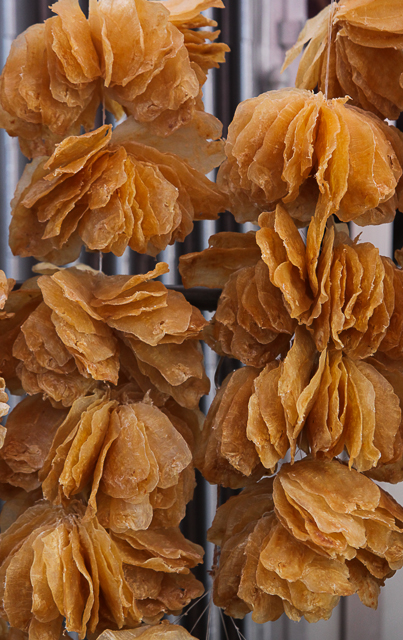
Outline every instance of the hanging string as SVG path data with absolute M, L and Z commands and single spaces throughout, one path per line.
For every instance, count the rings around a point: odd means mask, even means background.
M 325 89 L 325 98 L 328 99 L 329 73 L 330 75 L 330 54 L 332 42 L 332 32 L 333 18 L 334 12 L 335 0 L 331 0 L 331 4 L 329 16 L 328 27 L 328 36 L 327 59 L 326 66 Z
M 101 272 L 102 272 L 103 262 L 103 253 L 104 252 L 100 251 L 98 253 L 98 271 Z

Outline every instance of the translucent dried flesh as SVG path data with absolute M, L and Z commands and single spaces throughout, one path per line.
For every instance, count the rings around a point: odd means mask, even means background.
M 270 282 L 269 271 L 264 263 L 260 259 L 255 266 L 242 268 L 232 274 L 225 285 L 219 301 L 216 313 L 204 334 L 204 338 L 209 345 L 221 355 L 227 355 L 239 359 L 245 364 L 260 368 L 287 349 L 295 324 L 284 305 L 280 291 Z
M 322 238 L 318 238 L 319 243 L 313 247 L 309 244 L 310 225 L 308 233 L 308 241 L 305 247 L 290 216 L 282 206 L 278 205 L 274 214 L 262 214 L 259 219 L 262 228 L 257 233 L 257 242 L 261 248 L 263 261 L 267 264 L 271 281 L 282 293 L 285 304 L 291 316 L 307 327 L 312 334 L 318 350 L 322 351 L 329 343 L 337 349 L 341 349 L 352 358 L 366 358 L 378 350 L 396 350 L 400 335 L 400 300 L 398 294 L 400 283 L 400 271 L 370 243 L 360 243 L 358 238 L 352 242 L 342 229 L 329 224 L 323 239 L 322 252 L 318 255 Z
M 299 226 L 306 226 L 313 216 L 313 220 L 308 236 L 308 246 L 313 250 L 321 241 L 327 218 L 336 211 L 342 221 L 356 220 L 360 224 L 377 224 L 393 220 L 396 200 L 400 198 L 401 188 L 403 139 L 400 133 L 375 116 L 345 104 L 347 98 L 326 100 L 322 93 L 315 94 L 302 89 L 284 89 L 263 94 L 239 104 L 229 130 L 226 146 L 227 160 L 221 165 L 217 179 L 218 185 L 228 193 L 232 210 L 238 222 L 256 222 L 260 213 L 273 210 L 281 201 Z
M 105 628 L 105 619 L 115 628 L 138 626 L 142 619 L 156 622 L 165 613 L 177 612 L 194 597 L 202 594 L 202 587 L 189 572 L 189 567 L 201 562 L 200 548 L 185 540 L 179 530 L 171 529 L 164 531 L 144 532 L 140 538 L 132 537 L 130 543 L 112 538 L 96 519 L 83 518 L 84 504 L 73 500 L 67 509 L 53 507 L 43 500 L 25 511 L 3 534 L 0 542 L 1 574 L 8 581 L 2 587 L 3 616 L 23 631 L 29 627 L 31 632 L 33 627 L 48 633 L 50 638 L 59 639 L 64 616 L 67 630 L 77 632 L 80 638 L 84 638 L 86 633 L 97 634 Z M 131 569 L 143 564 L 135 558 L 146 555 L 148 568 L 141 577 L 142 591 L 140 597 L 135 592 L 141 584 L 132 582 Z M 171 566 L 160 560 L 164 554 L 171 559 Z M 24 586 L 17 600 L 14 594 L 19 585 Z M 131 555 L 125 552 L 125 545 L 133 551 Z M 182 552 L 175 552 L 179 545 Z M 160 572 L 161 561 L 164 568 Z
M 349 95 L 352 103 L 374 113 L 382 118 L 397 119 L 403 108 L 403 92 L 400 79 L 403 69 L 403 42 L 400 15 L 396 3 L 388 2 L 387 4 L 372 0 L 366 0 L 355 6 L 348 2 L 339 2 L 334 7 L 332 17 L 331 49 L 333 58 L 328 75 L 328 97 L 333 98 Z M 308 20 L 295 45 L 287 53 L 283 70 L 297 57 L 307 43 L 299 65 L 296 81 L 296 86 L 303 89 L 314 89 L 318 84 L 319 90 L 324 90 L 326 81 L 326 73 L 329 43 L 328 27 L 329 17 L 329 7 L 319 13 L 315 18 Z
M 189 304 L 180 293 L 169 291 L 159 282 L 152 280 L 167 271 L 167 264 L 161 263 L 150 273 L 134 276 L 108 276 L 82 266 L 61 270 L 47 266 L 44 270 L 52 274 L 38 277 L 39 290 L 20 290 L 20 300 L 11 296 L 5 308 L 16 308 L 9 304 L 13 301 L 23 303 L 22 311 L 0 323 L 0 333 L 4 326 L 5 352 L 12 350 L 13 359 L 10 376 L 18 374 L 23 388 L 30 395 L 42 392 L 56 402 L 60 402 L 67 407 L 103 382 L 118 383 L 121 364 L 125 375 L 144 394 L 149 391 L 153 400 L 164 402 L 171 395 L 183 408 L 196 409 L 202 395 L 208 393 L 209 382 L 204 370 L 202 352 L 197 340 L 206 323 L 200 312 Z M 45 300 L 32 311 L 32 306 L 40 301 L 40 292 Z
M 244 486 L 245 482 L 258 479 L 264 472 L 263 466 L 259 464 L 259 458 L 253 445 L 246 437 L 245 426 L 248 414 L 248 401 L 252 391 L 254 380 L 259 372 L 251 367 L 243 367 L 227 377 L 215 397 L 206 418 L 198 447 L 196 451 L 196 465 L 209 482 L 233 488 Z
M 204 18 L 201 14 L 203 3 L 193 9 L 191 18 L 181 11 L 172 15 L 161 3 L 152 6 L 145 0 L 139 0 L 135 3 L 125 0 L 113 6 L 103 0 L 92 0 L 89 9 L 89 19 L 85 17 L 76 1 L 60 0 L 51 6 L 55 16 L 40 24 L 32 26 L 14 40 L 0 80 L 0 123 L 10 135 L 19 136 L 21 149 L 29 158 L 51 153 L 55 145 L 67 136 L 78 134 L 82 124 L 87 131 L 93 128 L 98 107 L 102 100 L 118 121 L 125 111 L 141 123 L 152 123 L 157 135 L 168 136 L 182 125 L 187 124 L 202 106 L 200 90 L 209 69 L 225 61 L 225 52 L 229 50 L 225 44 L 215 42 L 220 32 L 200 31 L 200 27 L 217 25 L 214 21 Z
M 219 564 L 214 577 L 214 602 L 233 617 L 242 617 L 251 610 L 254 621 L 260 623 L 275 620 L 284 612 L 293 620 L 300 620 L 303 616 L 310 622 L 329 618 L 340 597 L 357 593 L 365 605 L 376 608 L 379 588 L 384 582 L 384 578 L 393 574 L 388 567 L 381 576 L 371 574 L 367 566 L 376 566 L 363 556 L 345 561 L 343 557 L 328 557 L 322 548 L 311 545 L 282 524 L 284 512 L 279 513 L 280 521 L 273 511 L 272 500 L 272 480 L 264 479 L 258 483 L 250 486 L 219 508 L 208 535 L 210 540 L 221 547 Z M 315 480 L 319 486 L 326 486 L 327 470 L 318 463 L 316 467 Z M 278 488 L 283 471 L 275 480 L 274 505 L 279 512 Z M 284 469 L 296 469 L 285 464 Z M 379 574 L 379 562 L 377 568 Z
M 184 287 L 203 286 L 213 288 L 223 288 L 231 275 L 240 268 L 255 266 L 260 258 L 260 249 L 256 244 L 254 231 L 243 234 L 235 232 L 221 232 L 209 237 L 209 248 L 201 252 L 186 254 L 179 259 L 179 269 Z
M 284 465 L 274 481 L 274 503 L 276 512 L 283 525 L 297 538 L 322 555 L 337 559 L 350 560 L 356 556 L 376 578 L 385 578 L 395 569 L 402 564 L 401 543 L 403 510 L 390 496 L 369 479 L 337 461 L 314 460 L 307 458 L 292 466 Z
M 215 219 L 218 213 L 225 210 L 226 197 L 204 174 L 205 166 L 201 171 L 193 167 L 181 154 L 181 141 L 186 132 L 172 136 L 160 151 L 152 132 L 143 131 L 139 140 L 136 134 L 136 123 L 127 121 L 117 128 L 111 141 L 111 127 L 106 125 L 87 134 L 66 138 L 56 149 L 52 156 L 35 161 L 25 169 L 13 201 L 13 219 L 10 231 L 10 245 L 16 255 L 32 256 L 61 264 L 77 259 L 82 243 L 89 249 L 122 255 L 127 246 L 141 253 L 156 254 L 177 240 L 182 241 L 192 231 L 194 219 Z M 202 135 L 218 135 L 208 123 L 194 123 L 192 145 L 203 155 L 199 148 L 203 141 Z M 211 152 L 215 158 L 219 152 L 214 146 Z M 187 155 L 191 161 L 193 157 L 190 150 Z
M 128 402 L 130 387 L 126 387 L 112 394 L 97 392 L 91 396 L 77 400 L 62 423 L 56 431 L 53 440 L 49 445 L 40 476 L 45 498 L 56 503 L 63 502 L 84 491 L 90 493 L 87 514 L 91 516 L 96 514 L 104 526 L 119 532 L 128 530 L 147 529 L 153 520 L 177 526 L 184 515 L 186 503 L 192 498 L 194 483 L 192 465 L 192 454 L 184 438 L 177 430 L 166 414 L 148 402 Z

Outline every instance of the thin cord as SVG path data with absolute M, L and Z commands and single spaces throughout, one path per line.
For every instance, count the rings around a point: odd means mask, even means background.
M 332 27 L 333 21 L 334 7 L 335 1 L 331 0 L 331 6 L 329 15 L 328 28 L 328 37 L 327 60 L 326 72 L 325 83 L 325 98 L 328 99 L 329 78 L 330 70 L 330 52 L 332 41 Z
M 103 260 L 103 255 L 102 251 L 99 251 L 98 254 L 98 271 L 101 272 L 102 272 Z

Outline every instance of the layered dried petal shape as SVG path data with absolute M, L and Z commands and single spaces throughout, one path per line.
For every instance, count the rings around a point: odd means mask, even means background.
M 348 0 L 341 0 L 334 3 L 332 11 L 327 7 L 306 23 L 296 43 L 287 53 L 283 69 L 287 67 L 299 54 L 308 42 L 300 61 L 295 85 L 302 89 L 314 89 L 317 85 L 320 91 L 324 91 L 328 77 L 328 95 L 331 99 L 348 95 L 353 104 L 374 113 L 382 118 L 397 119 L 403 109 L 403 23 L 399 9 L 401 5 L 395 0 L 365 0 L 359 3 Z M 328 56 L 330 56 L 329 72 L 327 71 Z M 329 32 L 329 20 L 332 24 Z
M 32 280 L 28 280 L 20 289 L 11 292 L 5 304 L 4 309 L 0 318 L 0 375 L 5 379 L 7 388 L 13 393 L 22 393 L 21 382 L 16 371 L 19 361 L 13 355 L 13 346 L 21 330 L 22 325 L 41 302 L 42 298 L 40 290 Z
M 185 438 L 175 427 L 175 417 L 154 405 L 127 385 L 113 393 L 98 391 L 75 402 L 62 423 L 58 420 L 58 429 L 51 428 L 54 435 L 39 475 L 44 497 L 54 503 L 65 502 L 81 492 L 89 493 L 87 517 L 97 514 L 100 522 L 106 527 L 116 531 L 147 529 L 153 521 L 158 526 L 178 526 L 185 514 L 186 504 L 192 497 L 195 484 L 191 450 Z M 193 434 L 190 427 L 185 422 L 185 434 L 192 445 Z
M 217 484 L 235 489 L 242 487 L 247 483 L 259 479 L 265 472 L 253 443 L 248 440 L 245 427 L 248 417 L 248 402 L 253 390 L 254 381 L 259 374 L 259 370 L 248 366 L 239 369 L 227 376 L 216 394 L 208 412 L 198 446 L 195 461 L 196 466 L 210 483 Z
M 110 125 L 106 125 L 87 134 L 66 138 L 56 149 L 52 156 L 34 160 L 26 169 L 17 188 L 12 207 L 12 221 L 10 227 L 10 245 L 15 255 L 30 256 L 61 264 L 76 260 L 83 245 L 89 249 L 122 255 L 128 246 L 140 253 L 155 255 L 177 240 L 183 241 L 192 230 L 194 220 L 216 218 L 218 213 L 225 210 L 226 198 L 215 185 L 179 155 L 159 150 L 124 136 L 124 143 L 114 144 Z M 115 136 L 118 140 L 123 138 L 117 127 Z M 171 148 L 175 148 L 175 141 L 171 139 Z M 125 123 L 125 133 L 131 128 Z
M 83 14 L 77 0 L 60 0 L 50 7 L 57 15 L 40 24 L 33 25 L 14 40 L 0 79 L 0 124 L 10 135 L 19 137 L 22 150 L 29 158 L 51 153 L 55 145 L 69 135 L 79 134 L 81 124 L 87 131 L 93 128 L 98 107 L 101 103 L 119 119 L 126 112 L 140 122 L 151 123 L 157 134 L 166 136 L 191 120 L 197 110 L 203 110 L 200 87 L 205 82 L 208 69 L 224 61 L 228 46 L 214 42 L 220 32 L 196 31 L 201 26 L 214 26 L 214 22 L 199 15 L 205 6 L 218 6 L 216 2 L 199 2 L 190 15 L 180 7 L 164 7 L 164 3 L 145 0 L 122 0 L 118 3 L 111 3 L 106 0 L 91 0 L 88 20 Z
M 179 257 L 179 271 L 185 287 L 203 286 L 210 288 L 224 288 L 230 276 L 239 269 L 246 267 L 254 267 L 261 257 L 260 249 L 256 243 L 256 233 L 251 231 L 247 233 L 229 232 L 222 232 L 212 235 L 209 239 L 209 247 L 203 251 L 186 254 Z
M 28 632 L 31 640 L 42 637 L 46 631 L 48 638 L 58 640 L 65 616 L 67 630 L 77 632 L 81 640 L 88 634 L 107 628 L 114 629 L 137 626 L 141 620 L 154 623 L 166 612 L 175 613 L 191 600 L 193 593 L 202 594 L 202 585 L 190 574 L 190 568 L 202 561 L 201 548 L 187 541 L 177 529 L 157 530 L 135 534 L 123 538 L 113 537 L 101 526 L 96 518 L 83 518 L 85 507 L 81 502 L 72 501 L 67 509 L 52 506 L 45 501 L 40 501 L 25 511 L 0 537 L 0 567 L 2 598 L 1 615 L 14 627 Z M 24 598 L 20 598 L 23 585 Z M 173 549 L 178 550 L 173 559 Z
M 171 396 L 183 407 L 195 409 L 202 395 L 208 393 L 209 382 L 203 367 L 203 356 L 197 339 L 206 323 L 200 312 L 189 304 L 181 294 L 167 290 L 163 284 L 152 280 L 167 271 L 167 265 L 161 262 L 151 273 L 134 276 L 109 276 L 86 267 L 77 267 L 61 270 L 50 266 L 50 275 L 42 275 L 37 281 L 44 300 L 23 323 L 14 342 L 12 355 L 21 362 L 16 366 L 23 388 L 29 394 L 43 393 L 56 402 L 60 402 L 67 407 L 103 382 L 118 383 L 121 364 L 124 375 L 136 384 L 138 391 L 149 392 L 153 398 L 162 403 Z
M 322 351 L 329 345 L 344 352 L 352 358 L 365 358 L 379 350 L 396 350 L 400 337 L 400 272 L 388 258 L 380 256 L 377 248 L 370 243 L 360 243 L 358 237 L 354 242 L 346 235 L 344 226 L 328 225 L 319 256 L 320 243 L 314 247 L 305 246 L 292 219 L 285 209 L 279 205 L 274 213 L 261 215 L 259 219 L 262 228 L 257 233 L 257 240 L 262 252 L 262 258 L 268 267 L 272 284 L 279 288 L 284 297 L 284 302 L 292 318 L 297 319 L 299 324 L 306 326 L 312 334 L 318 350 Z
M 362 563 L 375 578 L 383 579 L 403 566 L 403 509 L 394 499 L 371 480 L 354 470 L 350 470 L 338 461 L 313 460 L 306 458 L 292 465 L 284 464 L 274 481 L 273 495 L 276 514 L 282 523 L 292 535 L 313 550 L 328 558 L 348 560 L 355 559 Z
M 403 136 L 398 130 L 371 114 L 345 104 L 346 99 L 326 100 L 322 93 L 316 94 L 300 89 L 285 89 L 264 94 L 239 104 L 229 129 L 226 147 L 227 159 L 220 168 L 217 181 L 220 186 L 228 191 L 233 212 L 238 222 L 256 221 L 260 212 L 272 210 L 281 201 L 300 227 L 307 225 L 313 216 L 307 239 L 308 247 L 312 251 L 321 242 L 326 221 L 335 212 L 344 223 L 353 220 L 359 225 L 376 224 L 393 220 L 397 208 L 402 205 Z
M 245 486 L 249 481 L 249 476 L 262 475 L 261 465 L 272 472 L 290 449 L 292 462 L 298 447 L 322 458 L 331 459 L 346 451 L 349 457 L 349 465 L 361 471 L 376 469 L 383 475 L 382 467 L 394 464 L 400 466 L 403 453 L 402 391 L 403 373 L 395 362 L 379 354 L 365 360 L 353 360 L 338 350 L 326 349 L 319 354 L 307 330 L 298 326 L 293 344 L 285 359 L 271 361 L 261 370 L 250 367 L 244 367 L 228 376 L 214 399 L 205 422 L 197 460 L 197 465 L 208 481 L 234 488 Z
M 0 483 L 6 483 L 14 487 L 19 487 L 28 492 L 35 490 L 41 485 L 37 474 L 42 468 L 56 432 L 66 416 L 67 410 L 53 407 L 49 401 L 44 399 L 39 394 L 22 399 L 11 412 L 7 421 L 7 431 L 4 444 L 0 451 Z
M 65 616 L 67 630 L 77 632 L 80 639 L 85 638 L 87 630 L 94 634 L 101 616 L 110 620 L 115 627 L 120 628 L 126 623 L 133 626 L 141 620 L 130 590 L 125 580 L 122 563 L 117 548 L 106 531 L 95 519 L 83 522 L 83 504 L 73 502 L 68 511 L 54 507 L 43 501 L 25 511 L 2 535 L 0 541 L 0 565 L 2 600 L 1 615 L 14 627 L 29 632 L 29 638 L 40 638 L 46 633 L 49 638 L 59 639 Z
M 147 622 L 155 623 L 165 614 L 179 614 L 183 608 L 193 599 L 202 595 L 204 591 L 203 585 L 195 578 L 190 569 L 202 562 L 204 553 L 203 548 L 186 539 L 177 527 L 162 529 L 150 529 L 146 531 L 130 531 L 120 534 L 112 533 L 111 537 L 116 545 L 123 564 L 125 578 L 136 602 L 136 606 L 143 620 Z
M 8 298 L 15 284 L 15 280 L 11 279 L 7 279 L 6 275 L 5 275 L 4 271 L 0 270 L 0 321 L 8 317 L 8 315 L 4 308 Z
M 100 65 L 92 39 L 90 27 L 76 0 L 61 0 L 52 6 L 57 15 L 40 24 L 32 25 L 14 40 L 0 79 L 0 124 L 10 135 L 19 137 L 22 152 L 29 157 L 47 154 L 67 135 L 78 134 L 82 125 L 88 130 L 93 126 L 97 109 L 101 100 Z
M 366 605 L 376 608 L 379 589 L 384 580 L 370 574 L 366 567 L 356 560 L 349 563 L 328 557 L 308 547 L 290 533 L 281 523 L 273 511 L 272 490 L 272 479 L 264 479 L 257 484 L 246 489 L 238 496 L 231 498 L 218 509 L 212 526 L 208 534 L 209 540 L 221 546 L 220 561 L 214 580 L 214 601 L 217 606 L 223 607 L 226 613 L 234 617 L 242 618 L 252 610 L 252 620 L 259 623 L 276 620 L 284 613 L 292 620 L 297 621 L 303 617 L 310 622 L 329 618 L 340 597 L 357 593 Z
M 222 291 L 215 314 L 204 333 L 204 339 L 217 353 L 233 357 L 248 365 L 255 367 L 262 367 L 278 355 L 287 351 L 296 324 L 284 304 L 280 290 L 271 283 L 269 270 L 263 261 L 259 260 L 255 266 L 247 267 L 235 271 L 229 278 Z

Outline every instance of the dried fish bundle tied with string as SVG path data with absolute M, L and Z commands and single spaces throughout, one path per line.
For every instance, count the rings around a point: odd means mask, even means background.
M 403 454 L 402 389 L 403 373 L 394 362 L 381 354 L 362 360 L 353 360 L 341 351 L 329 348 L 319 352 L 305 327 L 297 327 L 292 347 L 284 359 L 271 361 L 262 370 L 249 367 L 244 367 L 228 376 L 215 398 L 205 421 L 196 464 L 208 481 L 236 488 L 243 486 L 265 468 L 274 472 L 277 464 L 290 449 L 292 462 L 298 448 L 323 458 L 331 459 L 346 451 L 349 457 L 349 465 L 361 471 L 378 470 L 381 475 L 384 465 L 400 465 Z
M 57 15 L 40 24 L 35 24 L 19 35 L 13 43 L 0 79 L 0 124 L 10 135 L 19 137 L 22 150 L 29 158 L 51 153 L 55 145 L 67 136 L 79 133 L 81 125 L 87 130 L 94 127 L 96 112 L 101 102 L 118 120 L 125 112 L 132 115 L 140 122 L 151 122 L 155 131 L 164 136 L 168 135 L 191 119 L 198 110 L 203 110 L 199 87 L 205 82 L 207 70 L 223 61 L 227 46 L 215 43 L 204 44 L 206 38 L 214 41 L 219 33 L 199 36 L 194 29 L 203 23 L 209 25 L 214 23 L 199 16 L 201 9 L 218 3 L 210 2 L 193 3 L 188 23 L 184 22 L 187 12 L 172 6 L 173 16 L 163 3 L 146 0 L 123 0 L 117 4 L 103 0 L 90 1 L 88 20 L 83 13 L 77 0 L 60 0 L 50 7 Z
M 226 147 L 227 160 L 220 166 L 217 183 L 228 192 L 232 209 L 238 222 L 257 221 L 260 212 L 273 210 L 281 201 L 299 226 L 305 226 L 313 219 L 308 232 L 307 245 L 315 260 L 328 217 L 335 212 L 344 223 L 353 220 L 359 225 L 378 224 L 393 220 L 397 208 L 402 205 L 403 136 L 399 131 L 371 114 L 345 104 L 347 99 L 326 100 L 322 93 L 316 94 L 301 89 L 284 89 L 263 94 L 240 104 L 230 125 Z
M 102 95 L 100 62 L 92 40 L 90 26 L 76 0 L 61 0 L 53 5 L 52 9 L 57 15 L 40 24 L 32 25 L 14 40 L 0 79 L 0 124 L 10 135 L 19 137 L 22 151 L 28 158 L 49 153 L 66 135 L 78 134 L 82 125 L 88 130 L 93 126 L 97 109 Z
M 242 268 L 234 272 L 229 278 L 223 289 L 215 315 L 204 332 L 204 339 L 217 353 L 237 358 L 245 364 L 257 367 L 262 367 L 278 355 L 287 351 L 296 323 L 290 316 L 284 304 L 281 291 L 270 282 L 269 270 L 263 261 L 259 260 L 254 266 Z
M 307 21 L 296 43 L 287 53 L 283 70 L 305 49 L 299 64 L 296 80 L 296 86 L 302 89 L 314 89 L 317 85 L 320 91 L 327 91 L 329 98 L 349 96 L 351 103 L 375 114 L 382 118 L 397 119 L 403 109 L 403 22 L 399 0 L 363 0 L 359 2 L 352 0 L 341 0 L 322 10 L 317 16 Z
M 324 237 L 321 251 L 317 261 L 320 243 L 313 248 L 305 245 L 291 217 L 282 206 L 278 204 L 275 213 L 261 215 L 259 221 L 261 228 L 257 233 L 257 240 L 262 252 L 262 258 L 268 267 L 272 284 L 282 292 L 285 305 L 291 316 L 307 327 L 312 334 L 318 349 L 323 350 L 329 345 L 344 352 L 352 358 L 365 358 L 380 349 L 392 349 L 399 341 L 399 319 L 401 315 L 400 272 L 388 258 L 380 256 L 377 248 L 370 243 L 361 243 L 357 237 L 353 242 L 349 237 L 346 226 L 329 224 Z
M 79 494 L 88 495 L 87 516 L 96 515 L 104 526 L 116 531 L 146 529 L 151 525 L 161 527 L 178 526 L 185 514 L 186 505 L 192 497 L 195 484 L 191 450 L 194 440 L 191 423 L 178 422 L 174 415 L 164 407 L 158 408 L 136 391 L 132 385 L 126 385 L 113 392 L 97 390 L 94 394 L 81 398 L 74 403 L 64 420 L 57 417 L 57 428 L 52 427 L 53 438 L 48 446 L 45 459 L 39 473 L 44 497 L 54 503 L 64 503 Z M 184 436 L 175 426 L 183 431 Z
M 362 569 L 361 564 L 376 580 L 384 580 L 403 566 L 403 509 L 394 499 L 371 480 L 354 470 L 350 470 L 338 461 L 313 460 L 306 458 L 292 465 L 284 464 L 275 479 L 273 496 L 276 514 L 283 525 L 294 537 L 312 550 L 326 557 L 346 561 L 347 565 Z
M 54 274 L 39 276 L 38 283 L 44 300 L 22 325 L 13 348 L 13 356 L 21 361 L 16 368 L 24 389 L 29 394 L 44 393 L 53 400 L 68 406 L 103 382 L 118 384 L 121 360 L 125 376 L 137 384 L 139 391 L 149 391 L 166 401 L 171 395 L 181 406 L 193 409 L 197 407 L 201 396 L 208 392 L 209 383 L 204 370 L 202 353 L 198 340 L 201 331 L 206 323 L 200 312 L 189 304 L 181 294 L 167 290 L 163 284 L 152 279 L 167 271 L 167 265 L 161 262 L 154 271 L 139 276 L 107 276 L 84 266 L 58 270 L 50 265 L 49 272 Z
M 182 610 L 192 599 L 200 597 L 204 592 L 204 587 L 192 574 L 191 569 L 202 562 L 204 551 L 200 546 L 186 539 L 177 527 L 161 529 L 149 529 L 145 531 L 129 531 L 119 534 L 111 532 L 112 541 L 116 545 L 123 564 L 124 575 L 135 600 L 136 606 L 143 620 L 154 624 L 160 620 L 163 614 L 173 614 L 178 615 Z
M 0 542 L 0 569 L 2 589 L 1 617 L 9 622 L 12 626 L 28 633 L 30 639 L 46 637 L 58 640 L 66 617 L 66 630 L 77 632 L 82 640 L 88 631 L 94 634 L 101 619 L 105 618 L 118 628 L 126 624 L 134 626 L 141 620 L 131 593 L 124 577 L 122 563 L 116 547 L 109 535 L 95 519 L 84 522 L 83 518 L 84 506 L 78 502 L 73 502 L 67 510 L 52 506 L 42 501 L 27 510 L 2 534 Z
M 196 449 L 195 465 L 210 483 L 237 489 L 260 478 L 266 471 L 260 462 L 256 447 L 246 436 L 246 425 L 248 418 L 248 403 L 253 391 L 254 380 L 259 376 L 259 370 L 252 367 L 245 366 L 228 375 L 217 392 L 205 420 L 200 440 Z
M 80 639 L 108 628 L 137 627 L 142 620 L 154 623 L 165 613 L 176 613 L 192 599 L 203 592 L 202 585 L 190 574 L 190 568 L 202 561 L 201 549 L 186 540 L 177 529 L 148 532 L 137 538 L 135 533 L 130 541 L 115 539 L 101 526 L 96 518 L 84 518 L 85 505 L 78 501 L 73 501 L 65 508 L 52 506 L 45 501 L 40 501 L 25 511 L 2 535 L 0 541 L 0 574 L 2 578 L 2 604 L 0 615 L 14 627 L 28 632 L 30 640 L 46 637 L 58 640 L 66 617 L 66 630 L 77 632 Z M 25 596 L 21 601 L 22 586 Z M 136 571 L 138 580 L 132 579 Z
M 212 526 L 208 533 L 208 539 L 221 547 L 220 560 L 215 572 L 213 591 L 215 604 L 223 608 L 228 615 L 241 619 L 252 610 L 252 620 L 259 623 L 277 620 L 283 613 L 296 622 L 303 617 L 310 622 L 329 618 L 340 597 L 357 593 L 365 605 L 376 608 L 379 589 L 384 579 L 371 574 L 364 564 L 357 560 L 346 562 L 337 558 L 326 557 L 322 552 L 309 548 L 285 528 L 273 510 L 272 479 L 265 478 L 258 483 L 248 487 L 239 495 L 231 498 L 218 509 Z
M 223 0 L 205 0 L 177 2 L 177 0 L 163 0 L 162 4 L 170 11 L 169 21 L 184 35 L 184 44 L 187 49 L 192 66 L 195 70 L 200 83 L 202 85 L 207 77 L 208 70 L 212 68 L 218 68 L 220 64 L 225 62 L 225 53 L 230 51 L 229 47 L 224 43 L 215 42 L 220 34 L 219 30 L 212 31 L 206 28 L 217 27 L 217 22 L 202 13 L 211 8 L 224 8 Z
M 144 139 L 141 143 L 129 138 L 133 127 L 124 122 L 124 132 L 117 129 L 113 135 L 109 124 L 84 135 L 66 138 L 56 149 L 52 156 L 34 160 L 25 170 L 16 191 L 12 206 L 12 220 L 10 228 L 10 245 L 15 255 L 31 256 L 60 264 L 70 262 L 77 258 L 83 245 L 89 249 L 121 255 L 128 246 L 137 252 L 155 255 L 177 240 L 183 241 L 193 228 L 193 221 L 199 219 L 213 219 L 225 209 L 226 199 L 216 186 L 182 157 L 174 135 L 165 147 L 169 151 L 163 152 L 148 145 Z M 216 163 L 217 149 L 215 145 L 210 148 L 204 139 L 206 150 L 204 164 L 209 168 Z M 194 136 L 199 136 L 197 127 Z
M 169 640 L 196 640 L 184 627 L 170 623 L 166 619 L 158 625 L 149 626 L 147 625 L 142 625 L 135 629 L 128 629 L 120 631 L 105 630 L 96 640 L 131 640 L 137 638 L 141 638 L 141 640 L 161 640 L 166 637 Z

